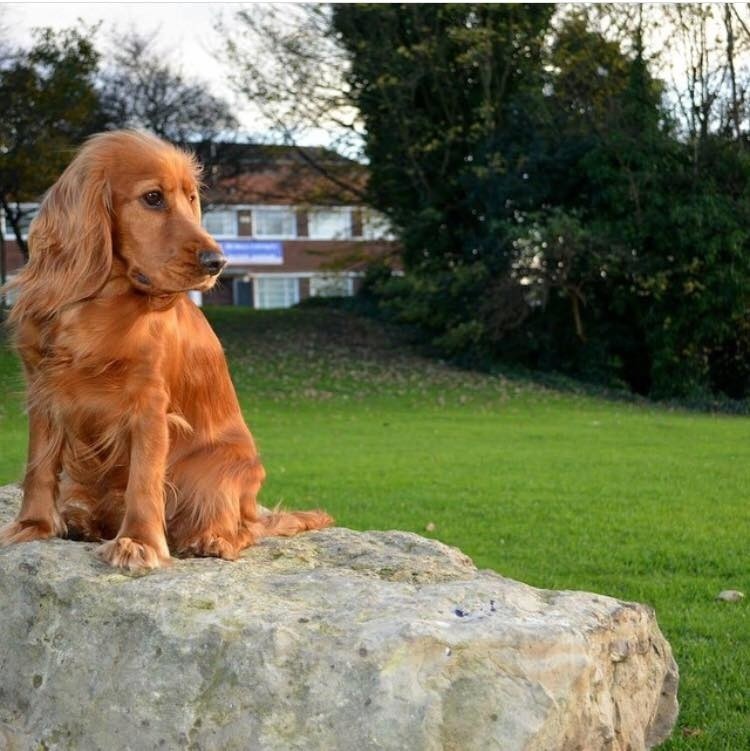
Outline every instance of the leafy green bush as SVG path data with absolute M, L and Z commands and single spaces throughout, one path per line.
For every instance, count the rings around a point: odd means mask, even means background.
M 554 26 L 549 5 L 336 5 L 333 24 L 351 60 L 347 83 L 363 117 L 371 174 L 370 199 L 399 228 L 406 274 L 400 278 L 374 272 L 364 291 L 389 316 L 421 329 L 424 340 L 447 356 L 474 363 L 500 358 L 538 368 L 553 369 L 657 397 L 703 399 L 722 394 L 739 400 L 750 396 L 750 339 L 747 320 L 750 284 L 750 160 L 743 143 L 721 134 L 693 143 L 681 138 L 663 102 L 663 85 L 651 75 L 636 25 L 628 52 L 590 27 L 585 13 L 573 13 Z

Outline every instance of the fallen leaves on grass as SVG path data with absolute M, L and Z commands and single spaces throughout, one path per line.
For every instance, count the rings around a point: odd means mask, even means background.
M 701 728 L 693 727 L 686 727 L 688 726 L 682 728 L 681 733 L 683 737 L 695 737 L 699 736 L 703 734 L 703 730 Z
M 343 311 L 320 309 L 305 309 L 275 314 L 238 315 L 235 311 L 209 311 L 209 317 L 228 354 L 235 382 L 239 389 L 259 398 L 275 401 L 299 400 L 320 401 L 335 397 L 362 400 L 374 396 L 410 397 L 440 407 L 480 406 L 532 391 L 547 391 L 543 387 L 527 384 L 520 385 L 502 376 L 484 374 L 453 367 L 442 361 L 420 356 L 395 329 Z

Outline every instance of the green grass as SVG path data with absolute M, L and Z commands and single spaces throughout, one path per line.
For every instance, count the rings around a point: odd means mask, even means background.
M 714 600 L 721 589 L 734 588 L 750 593 L 749 549 L 750 419 L 686 412 L 547 389 L 526 381 L 459 371 L 410 353 L 392 332 L 333 309 L 312 309 L 265 313 L 216 309 L 208 312 L 227 350 L 245 414 L 259 444 L 269 476 L 261 501 L 299 508 L 323 506 L 348 528 L 412 530 L 460 547 L 478 564 L 539 587 L 591 590 L 652 605 L 679 662 L 681 714 L 673 737 L 663 749 L 750 749 L 750 623 L 747 600 L 734 605 Z M 19 404 L 20 368 L 8 352 L 0 355 L 0 483 L 19 478 L 25 450 L 25 421 Z

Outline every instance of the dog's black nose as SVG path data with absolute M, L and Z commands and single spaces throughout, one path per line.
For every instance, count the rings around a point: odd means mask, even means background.
M 198 252 L 198 260 L 203 270 L 212 275 L 216 275 L 219 274 L 226 264 L 227 260 L 225 256 L 219 252 L 208 250 L 203 250 Z

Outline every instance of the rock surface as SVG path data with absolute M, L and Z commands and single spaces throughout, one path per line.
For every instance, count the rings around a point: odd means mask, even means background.
M 120 750 L 183 749 L 262 751 L 403 749 L 408 751 L 569 750 L 597 751 L 652 748 L 668 736 L 676 718 L 677 667 L 650 608 L 593 594 L 538 590 L 477 568 L 457 550 L 413 534 L 333 529 L 284 540 L 269 539 L 234 564 L 212 559 L 188 559 L 141 577 L 125 576 L 94 559 L 93 544 L 56 540 L 0 548 L 0 749 Z M 0 488 L 0 524 L 9 521 L 19 504 L 18 489 Z

